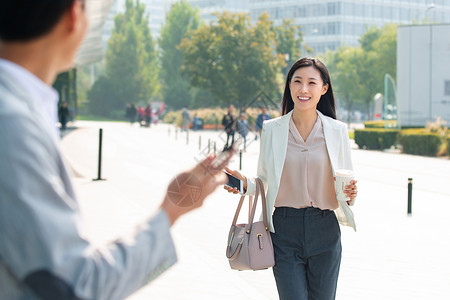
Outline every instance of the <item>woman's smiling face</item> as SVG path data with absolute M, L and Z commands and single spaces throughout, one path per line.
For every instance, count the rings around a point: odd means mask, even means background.
M 293 75 L 290 84 L 289 84 L 291 96 L 294 103 L 294 109 L 303 110 L 301 111 L 313 110 L 315 111 L 318 103 L 322 95 L 326 93 L 328 89 L 328 84 L 324 85 L 319 70 L 311 66 L 303 67 L 296 70 Z

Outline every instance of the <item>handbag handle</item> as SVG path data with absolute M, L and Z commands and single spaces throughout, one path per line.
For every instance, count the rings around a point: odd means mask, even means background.
M 265 192 L 264 191 L 264 186 L 260 178 L 255 178 L 256 183 L 256 187 L 255 198 L 252 206 L 253 196 L 249 196 L 250 206 L 249 211 L 248 223 L 245 230 L 246 234 L 250 234 L 254 217 L 259 196 L 260 193 L 261 195 L 263 215 L 263 223 L 267 232 L 268 229 L 267 212 Z M 244 240 L 244 236 L 242 236 L 240 241 L 234 252 L 231 255 L 231 245 L 232 241 L 235 236 L 236 225 L 238 217 L 240 213 L 245 197 L 246 196 L 241 196 L 232 224 L 233 231 L 231 233 L 231 237 L 227 247 L 227 256 L 230 260 L 234 260 L 240 252 Z
M 264 191 L 264 187 L 261 178 L 255 178 L 256 184 L 256 189 L 254 201 L 250 212 L 249 213 L 248 223 L 246 231 L 250 233 L 256 209 L 256 206 L 258 201 L 259 195 L 261 195 L 263 215 L 263 222 L 267 231 L 268 227 L 267 212 L 265 192 Z M 235 226 L 243 204 L 245 197 L 244 195 L 241 197 L 237 208 L 235 214 L 232 224 L 232 226 Z M 250 196 L 250 204 L 252 201 L 254 197 Z

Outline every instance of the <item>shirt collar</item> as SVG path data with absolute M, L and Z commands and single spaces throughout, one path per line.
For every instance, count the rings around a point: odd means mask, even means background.
M 322 122 L 318 116 L 313 127 L 306 141 L 305 142 L 297 129 L 291 115 L 289 122 L 289 130 L 291 133 L 294 139 L 298 144 L 310 146 L 316 134 L 322 127 Z
M 58 120 L 57 113 L 57 107 L 59 99 L 58 92 L 53 87 L 49 86 L 29 71 L 21 66 L 10 61 L 0 58 L 0 69 L 9 74 L 10 78 L 19 83 L 26 93 L 30 95 L 30 99 L 35 105 L 39 111 L 51 127 L 55 129 L 55 134 L 59 137 L 59 131 L 56 125 Z

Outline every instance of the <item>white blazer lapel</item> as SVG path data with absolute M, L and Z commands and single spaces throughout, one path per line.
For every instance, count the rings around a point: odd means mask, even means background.
M 289 129 L 289 121 L 292 115 L 292 111 L 287 114 L 283 116 L 273 125 L 272 132 L 272 146 L 274 159 L 275 173 L 277 181 L 276 182 L 280 182 L 282 172 L 286 155 L 287 146 Z
M 318 114 L 321 119 L 323 126 L 324 133 L 326 145 L 333 173 L 333 177 L 335 175 L 336 167 L 338 167 L 339 154 L 340 138 L 340 133 L 339 129 L 335 127 L 333 123 L 329 122 L 329 121 L 323 114 L 318 111 Z

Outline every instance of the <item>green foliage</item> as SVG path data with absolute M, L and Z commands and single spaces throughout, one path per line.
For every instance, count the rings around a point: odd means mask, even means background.
M 96 115 L 77 115 L 76 120 L 91 121 L 100 121 L 119 122 L 127 122 L 128 124 L 128 120 L 121 120 L 105 117 L 100 117 Z
M 364 53 L 360 47 L 346 47 L 342 47 L 336 52 L 328 54 L 328 59 L 331 63 L 331 70 L 330 70 L 334 86 L 334 91 L 347 111 L 351 112 L 353 108 L 354 103 L 361 101 L 364 85 L 360 76 L 361 71 L 360 64 L 356 63 L 364 59 Z M 351 114 L 348 114 L 349 122 Z
M 276 73 L 282 67 L 283 60 L 279 54 L 274 57 L 275 34 L 271 29 L 272 25 L 267 14 L 261 15 L 255 26 L 251 24 L 249 16 L 242 14 L 231 14 L 226 12 L 218 15 L 217 23 L 212 23 L 208 26 L 202 26 L 192 33 L 192 37 L 183 39 L 179 48 L 184 58 L 183 63 L 183 70 L 189 77 L 192 86 L 207 89 L 219 104 L 226 105 L 232 103 L 239 107 L 244 103 L 250 101 L 258 92 L 264 91 L 272 96 L 277 90 Z
M 354 139 L 355 137 L 354 138 L 355 134 L 354 131 L 350 131 L 348 132 L 349 136 L 349 139 Z
M 365 128 L 385 128 L 385 121 L 383 120 L 377 120 L 373 121 L 368 121 L 364 122 L 364 124 Z M 397 121 L 393 120 L 388 120 L 387 123 L 388 128 L 390 127 L 394 127 L 397 125 Z
M 445 140 L 446 140 L 446 153 L 449 157 L 450 155 L 450 136 L 447 136 Z
M 157 79 L 158 73 L 156 52 L 154 43 L 148 25 L 148 17 L 145 13 L 145 5 L 140 3 L 139 0 L 135 3 L 134 0 L 126 0 L 126 11 L 122 14 L 118 14 L 115 18 L 115 25 L 112 36 L 108 43 L 108 48 L 106 54 L 106 76 L 101 83 L 94 85 L 95 91 L 91 91 L 89 98 L 90 102 L 98 102 L 90 105 L 90 107 L 99 107 L 102 102 L 105 114 L 110 114 L 114 111 L 123 111 L 127 103 L 132 103 L 141 102 L 148 103 L 158 90 L 158 83 Z M 106 96 L 110 98 L 97 98 Z M 106 88 L 110 90 L 101 90 Z
M 273 26 L 272 30 L 274 31 L 275 35 L 276 47 L 276 51 L 278 54 L 285 55 L 287 54 L 289 58 L 285 67 L 286 68 L 290 67 L 294 62 L 301 58 L 301 45 L 303 38 L 303 34 L 300 28 L 300 26 L 296 26 L 292 24 L 295 21 L 292 19 L 283 19 L 281 26 Z
M 380 28 L 373 27 L 367 30 L 365 34 L 360 39 L 361 47 L 365 53 L 364 58 L 361 62 L 362 65 L 360 74 L 362 83 L 363 81 L 362 98 L 366 105 L 366 111 L 368 115 L 376 93 L 384 93 L 384 78 L 385 74 L 390 74 L 395 81 L 396 75 L 396 62 L 397 54 L 396 50 L 397 40 L 397 25 L 393 24 L 388 24 Z
M 194 110 L 190 110 L 191 119 L 197 113 L 197 117 L 203 119 L 205 125 L 217 125 L 222 128 L 221 121 L 223 117 L 227 112 L 226 108 L 215 107 L 217 108 L 203 108 Z M 182 110 L 178 110 L 176 111 L 172 111 L 167 113 L 163 119 L 163 123 L 170 123 L 178 125 L 182 125 Z M 248 108 L 245 112 L 249 126 L 254 126 L 257 116 L 260 112 L 260 108 Z M 269 110 L 268 112 L 272 118 L 279 117 L 279 111 Z M 236 115 L 237 118 L 237 112 Z
M 76 94 L 75 87 L 74 82 L 75 84 L 75 69 L 72 69 L 72 70 L 65 72 L 59 74 L 56 79 L 53 85 L 54 88 L 58 91 L 61 101 L 66 101 L 69 108 L 70 107 L 74 107 L 76 97 L 75 94 Z
M 396 74 L 396 54 L 397 28 L 395 24 L 388 24 L 383 27 L 371 27 L 359 39 L 360 45 L 353 47 L 346 46 L 338 48 L 336 51 L 327 53 L 325 60 L 334 84 L 334 88 L 339 99 L 344 101 L 344 106 L 351 111 L 352 104 L 359 102 L 364 103 L 366 108 L 366 113 L 370 118 L 370 108 L 373 102 L 373 98 L 376 93 L 384 93 L 384 77 L 386 73 L 391 75 L 395 80 Z
M 387 149 L 396 144 L 397 137 L 398 133 L 398 130 L 371 128 L 372 129 L 354 130 L 354 136 L 355 142 L 359 148 L 363 148 L 375 150 L 380 150 Z
M 442 142 L 441 136 L 435 133 L 431 133 L 423 129 L 408 129 L 406 130 L 402 130 L 399 135 L 398 138 L 399 143 L 402 145 L 404 153 L 420 155 L 431 156 L 436 156 Z
M 167 15 L 165 24 L 161 30 L 161 37 L 159 41 L 159 45 L 161 50 L 161 69 L 160 76 L 162 88 L 161 91 L 163 100 L 170 108 L 179 109 L 186 105 L 189 106 L 191 102 L 193 92 L 190 89 L 188 77 L 181 74 L 181 68 L 183 60 L 183 56 L 178 47 L 182 39 L 189 36 L 192 31 L 198 28 L 199 22 L 199 16 L 198 9 L 194 9 L 187 1 L 183 0 L 177 2 L 172 5 L 170 10 Z M 197 94 L 202 92 L 196 91 Z
M 113 86 L 112 82 L 102 75 L 94 84 L 90 91 L 88 92 L 87 97 L 92 101 L 89 101 L 88 105 L 90 113 L 95 115 L 104 117 L 108 117 L 110 113 L 110 107 L 115 107 L 119 106 L 118 99 L 114 95 Z

